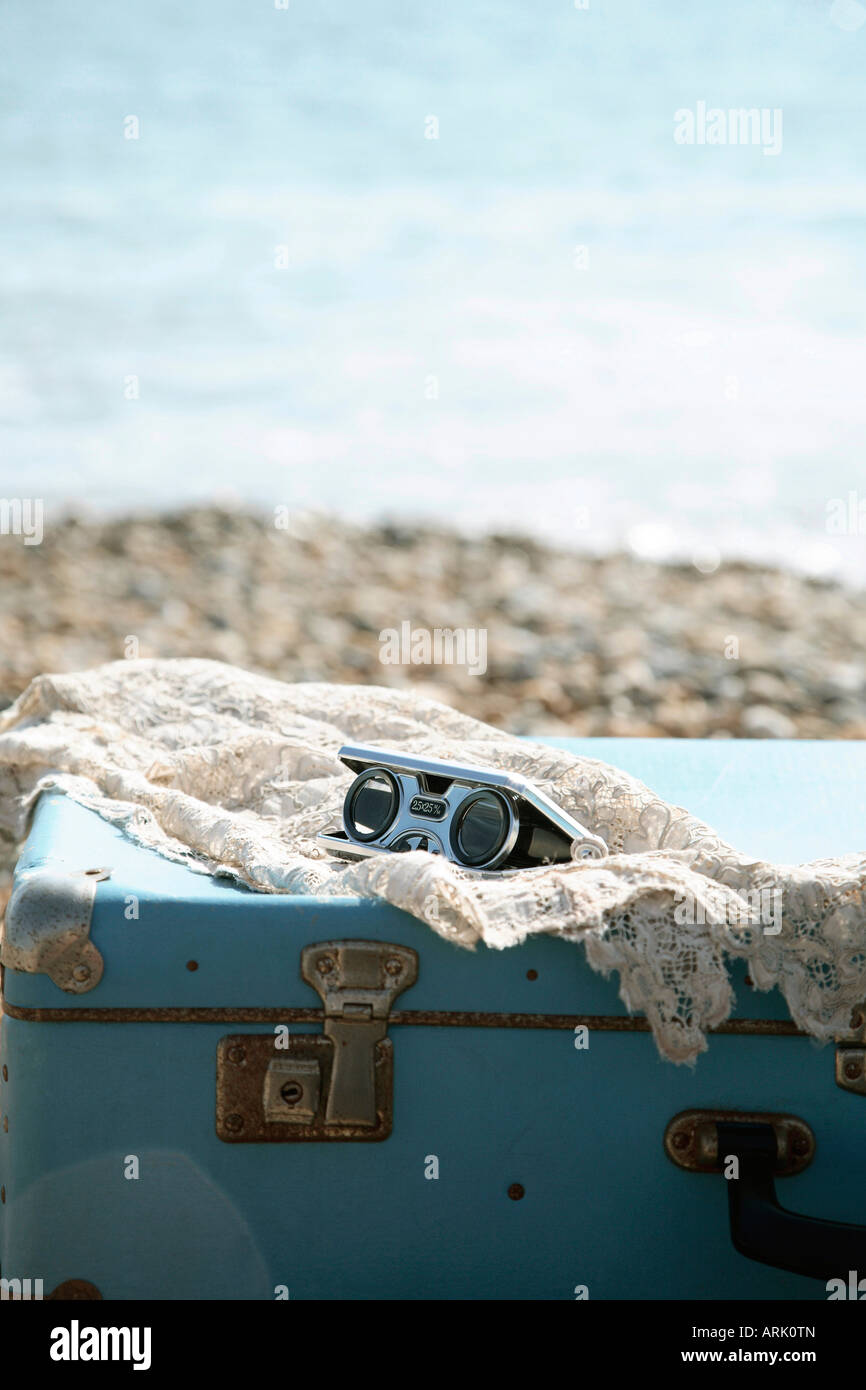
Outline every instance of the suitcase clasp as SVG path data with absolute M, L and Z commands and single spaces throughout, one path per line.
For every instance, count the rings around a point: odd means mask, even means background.
M 866 1095 L 866 1002 L 854 1010 L 851 1019 L 851 1035 L 842 1037 L 836 1036 L 835 1065 L 835 1074 L 836 1084 L 842 1089 L 857 1094 Z
M 323 1002 L 322 1034 L 287 1034 L 284 1026 L 269 1034 L 240 1034 L 222 1038 L 218 1046 L 216 1126 L 218 1136 L 226 1142 L 280 1142 L 384 1139 L 391 1133 L 393 1108 L 393 1045 L 386 1035 L 393 1001 L 418 978 L 418 955 L 411 947 L 374 941 L 348 940 L 311 944 L 301 951 L 301 977 L 316 990 Z

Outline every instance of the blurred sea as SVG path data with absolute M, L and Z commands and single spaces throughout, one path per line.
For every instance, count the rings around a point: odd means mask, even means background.
M 471 530 L 528 530 L 598 550 L 626 542 L 642 555 L 688 555 L 705 569 L 736 553 L 866 582 L 866 233 L 866 9 L 854 0 L 732 0 L 727 4 L 624 0 L 454 0 L 409 4 L 402 0 L 200 0 L 4 1 L 2 16 L 0 287 L 0 496 L 43 496 L 47 523 L 66 501 L 87 509 L 170 508 L 195 499 L 452 521 Z M 674 112 L 706 105 L 782 109 L 783 148 L 676 144 Z M 852 495 L 865 514 L 842 535 L 827 533 L 828 504 Z

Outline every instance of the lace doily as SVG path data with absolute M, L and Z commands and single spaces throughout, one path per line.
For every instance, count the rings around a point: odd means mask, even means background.
M 202 872 L 229 874 L 261 892 L 380 897 L 415 916 L 459 947 L 511 948 L 537 932 L 583 943 L 590 966 L 603 974 L 618 971 L 621 998 L 630 1010 L 645 1012 L 663 1056 L 690 1063 L 706 1048 L 705 1031 L 728 1018 L 733 1000 L 725 959 L 744 956 L 759 991 L 779 985 L 796 1024 L 820 1039 L 849 1030 L 852 1011 L 866 996 L 865 856 L 854 855 L 791 867 L 759 862 L 734 849 L 688 811 L 667 804 L 634 777 L 604 763 L 521 740 L 404 690 L 311 683 L 287 685 L 204 659 L 120 661 L 83 673 L 40 677 L 0 718 L 0 832 L 16 843 L 25 833 L 29 807 L 40 790 L 51 784 L 119 826 L 133 839 Z M 609 859 L 501 873 L 471 872 L 424 852 L 379 856 L 355 864 L 335 859 L 315 843 L 318 830 L 337 822 L 350 774 L 336 756 L 343 742 L 367 743 L 522 773 L 610 844 Z

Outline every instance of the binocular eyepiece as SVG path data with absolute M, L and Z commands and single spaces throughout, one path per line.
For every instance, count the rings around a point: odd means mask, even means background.
M 465 868 L 489 870 L 533 867 L 547 863 L 600 858 L 607 854 L 607 846 L 522 777 L 483 768 L 471 768 L 374 749 L 345 746 L 338 756 L 356 775 L 343 804 L 343 831 L 321 833 L 319 838 L 341 857 L 358 858 L 380 852 L 405 852 L 419 849 L 442 855 Z

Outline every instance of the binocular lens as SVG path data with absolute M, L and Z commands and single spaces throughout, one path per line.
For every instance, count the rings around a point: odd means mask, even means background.
M 467 865 L 482 864 L 491 859 L 503 845 L 509 829 L 510 820 L 507 804 L 496 792 L 485 790 L 468 797 L 463 804 L 455 823 L 452 842 L 459 859 Z
M 389 773 L 378 770 L 361 777 L 350 791 L 347 799 L 346 818 L 356 836 L 361 839 L 372 839 L 382 834 L 393 821 L 399 802 L 399 791 L 396 783 Z

